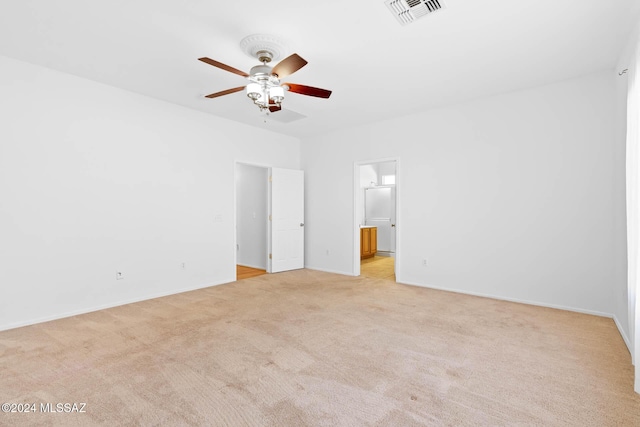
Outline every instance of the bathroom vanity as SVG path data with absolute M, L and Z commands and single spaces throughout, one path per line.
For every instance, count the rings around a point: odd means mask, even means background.
M 375 256 L 377 249 L 377 226 L 360 226 L 360 241 L 361 259 L 369 258 Z

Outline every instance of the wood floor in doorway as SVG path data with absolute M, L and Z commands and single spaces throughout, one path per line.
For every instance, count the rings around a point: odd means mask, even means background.
M 266 274 L 266 270 L 249 267 L 245 266 L 237 265 L 237 280 L 241 280 Z
M 376 256 L 371 258 L 361 260 L 361 276 L 372 278 L 379 278 L 396 282 L 394 267 L 395 267 L 395 257 L 390 257 Z

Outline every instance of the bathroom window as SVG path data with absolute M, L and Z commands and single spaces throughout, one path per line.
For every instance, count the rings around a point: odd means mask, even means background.
M 395 185 L 395 175 L 382 175 L 381 179 L 382 181 L 382 185 Z

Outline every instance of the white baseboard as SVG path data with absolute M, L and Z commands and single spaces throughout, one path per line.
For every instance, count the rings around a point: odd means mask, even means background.
M 228 280 L 215 283 L 192 286 L 194 287 L 181 288 L 174 291 L 160 293 L 118 302 L 82 309 L 72 311 L 28 320 L 0 325 L 0 331 L 12 329 L 46 322 L 74 316 L 125 305 L 129 304 L 153 299 L 177 294 L 233 282 L 235 281 L 235 277 Z
M 435 286 L 406 281 L 398 282 L 399 283 L 409 285 L 445 291 L 468 295 L 506 301 L 543 307 L 563 310 L 604 317 L 613 318 L 613 315 L 609 313 L 572 307 L 545 303 L 515 298 L 506 297 L 492 294 L 479 293 L 456 289 Z
M 630 341 L 623 329 L 621 324 L 615 315 L 612 316 L 612 317 L 618 329 L 618 330 L 624 341 L 630 354 L 632 354 Z

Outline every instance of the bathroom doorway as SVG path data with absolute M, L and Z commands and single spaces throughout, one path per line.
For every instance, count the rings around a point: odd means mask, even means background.
M 354 200 L 355 204 L 354 239 L 354 274 L 393 281 L 397 281 L 396 273 L 398 264 L 397 242 L 398 238 L 398 159 L 381 159 L 383 160 L 357 162 L 354 169 L 355 193 Z

